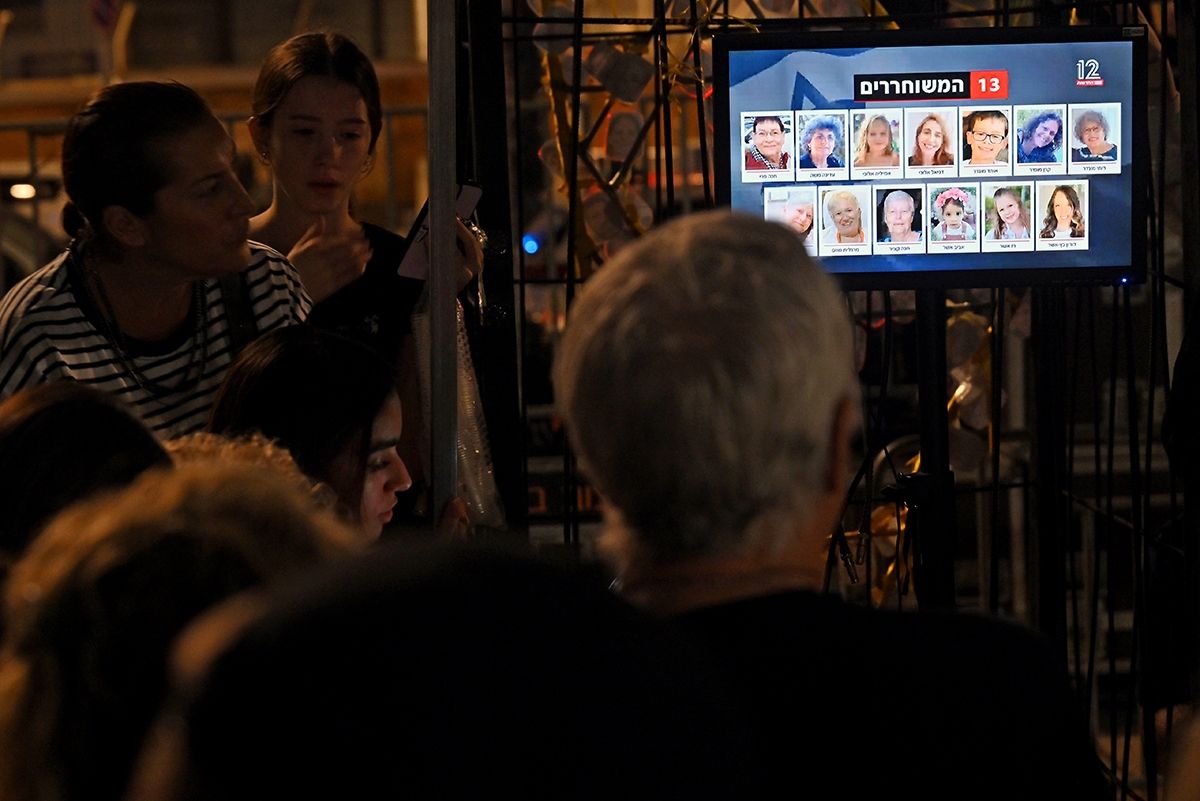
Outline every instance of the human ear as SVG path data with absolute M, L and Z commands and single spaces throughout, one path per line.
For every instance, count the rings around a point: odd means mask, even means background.
M 144 246 L 148 239 L 144 221 L 123 206 L 113 205 L 104 209 L 102 213 L 102 224 L 108 236 L 124 248 L 135 248 Z
M 825 491 L 837 493 L 839 498 L 844 491 L 846 479 L 849 475 L 850 466 L 850 442 L 853 429 L 856 427 L 858 419 L 857 409 L 853 400 L 845 396 L 839 404 L 835 412 L 830 434 L 828 469 L 825 479 Z
M 248 119 L 248 126 L 255 150 L 265 165 L 269 163 L 269 147 L 270 133 L 269 128 L 259 117 L 253 116 Z
M 835 528 L 843 511 L 846 489 L 850 474 L 850 442 L 853 431 L 859 424 L 859 413 L 856 399 L 848 396 L 839 401 L 829 431 L 826 468 L 822 479 L 815 492 L 803 521 L 804 528 L 810 534 L 805 537 L 813 547 L 813 553 L 822 552 L 828 536 Z

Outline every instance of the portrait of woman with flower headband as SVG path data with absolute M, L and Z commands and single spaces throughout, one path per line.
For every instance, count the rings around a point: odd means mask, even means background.
M 932 228 L 931 236 L 934 241 L 961 241 L 976 240 L 977 232 L 965 218 L 969 207 L 972 205 L 972 199 L 962 188 L 951 187 L 938 194 L 934 201 L 935 215 L 941 222 Z

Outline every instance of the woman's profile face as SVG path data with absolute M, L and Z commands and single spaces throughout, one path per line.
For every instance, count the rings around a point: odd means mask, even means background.
M 774 120 L 762 120 L 755 124 L 753 137 L 754 143 L 761 154 L 772 161 L 778 162 L 783 146 L 783 132 L 778 122 Z
M 835 144 L 835 135 L 834 131 L 828 128 L 818 128 L 811 133 L 808 145 L 808 149 L 810 154 L 814 160 L 822 161 L 828 158 L 833 151 Z
M 870 123 L 867 132 L 867 137 L 868 151 L 873 154 L 878 155 L 888 155 L 887 151 L 891 143 L 891 138 L 889 125 L 881 119 L 877 118 Z
M 925 121 L 920 128 L 917 135 L 917 142 L 919 150 L 926 161 L 932 161 L 942 147 L 944 136 L 941 126 L 935 121 L 931 119 Z
M 814 207 L 812 203 L 800 203 L 793 207 L 788 207 L 786 216 L 786 221 L 789 226 L 800 233 L 806 233 L 811 227 L 813 222 L 814 212 Z
M 1020 204 L 1017 198 L 1008 193 L 1003 193 L 996 198 L 995 203 L 995 208 L 1000 219 L 1007 225 L 1011 226 L 1020 222 Z
M 347 208 L 352 190 L 362 175 L 368 160 L 371 134 L 366 105 L 359 90 L 351 84 L 327 76 L 305 76 L 293 85 L 275 111 L 269 131 L 252 125 L 257 147 L 265 151 L 273 174 L 277 201 L 290 204 L 309 215 L 324 215 Z
M 839 234 L 843 236 L 857 236 L 860 230 L 861 210 L 857 201 L 853 196 L 836 196 L 830 207 L 830 214 Z
M 403 426 L 402 412 L 397 393 L 391 392 L 373 421 L 370 439 L 365 459 L 360 455 L 361 437 L 355 436 L 330 464 L 326 478 L 334 488 L 343 504 L 356 510 L 363 533 L 370 540 L 378 539 L 384 525 L 392 520 L 393 508 L 397 502 L 396 493 L 408 489 L 413 482 L 397 450 Z M 362 476 L 361 494 L 358 498 L 346 497 L 356 485 L 358 475 Z
M 1069 228 L 1075 211 L 1075 207 L 1064 192 L 1056 191 L 1052 198 L 1052 207 L 1054 216 L 1058 224 L 1058 229 L 1064 229 Z
M 189 281 L 239 272 L 248 268 L 250 255 L 247 239 L 250 216 L 256 208 L 233 171 L 234 146 L 222 125 L 214 118 L 184 132 L 160 145 L 160 156 L 172 180 L 154 193 L 154 210 L 141 219 L 145 229 L 144 251 L 153 257 L 166 277 Z
M 1054 119 L 1045 119 L 1034 130 L 1032 136 L 1032 141 L 1035 147 L 1042 148 L 1052 143 L 1056 137 L 1060 128 L 1060 123 Z
M 964 214 L 964 210 L 956 204 L 948 203 L 944 207 L 942 213 L 943 221 L 951 228 L 958 228 Z

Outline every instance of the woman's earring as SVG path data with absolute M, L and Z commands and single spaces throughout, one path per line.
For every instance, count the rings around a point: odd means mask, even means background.
M 269 167 L 270 163 L 267 152 L 265 149 L 259 151 L 259 155 L 261 160 L 264 165 Z
M 367 160 L 365 162 L 360 175 L 360 179 L 366 177 L 373 169 L 375 161 L 375 154 L 373 150 L 368 156 Z

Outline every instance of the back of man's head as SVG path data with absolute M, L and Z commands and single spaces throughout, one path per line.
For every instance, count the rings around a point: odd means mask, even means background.
M 555 379 L 558 404 L 584 468 L 615 516 L 635 536 L 640 555 L 654 562 L 675 562 L 732 552 L 788 528 L 761 524 L 772 519 L 796 520 L 829 482 L 835 419 L 847 398 L 856 410 L 859 391 L 852 358 L 852 335 L 845 305 L 832 279 L 807 255 L 800 239 L 784 226 L 724 211 L 691 215 L 657 229 L 625 249 L 588 282 L 574 308 L 561 345 Z

